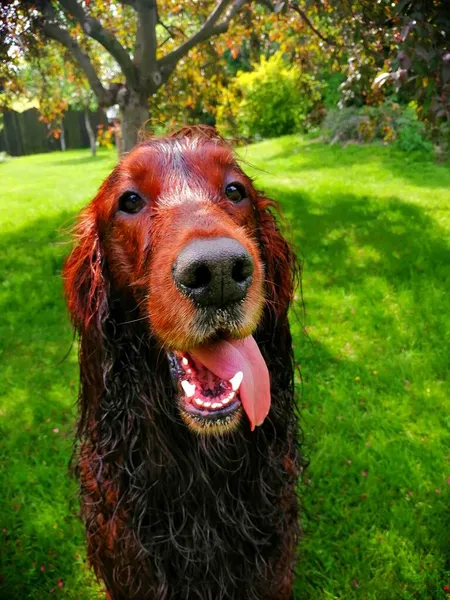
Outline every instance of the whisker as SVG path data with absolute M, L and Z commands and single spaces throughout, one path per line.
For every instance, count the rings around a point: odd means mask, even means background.
M 142 316 L 144 317 L 139 317 L 139 318 L 127 321 L 125 321 L 117 323 L 117 325 L 121 325 L 130 324 L 145 320 L 149 320 L 147 316 Z

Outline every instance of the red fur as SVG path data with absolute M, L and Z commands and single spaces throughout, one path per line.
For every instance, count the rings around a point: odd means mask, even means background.
M 81 214 L 76 233 L 77 244 L 64 266 L 65 294 L 74 326 L 80 335 L 80 413 L 76 462 L 81 491 L 82 515 L 86 524 L 89 560 L 106 584 L 111 600 L 137 599 L 166 600 L 290 600 L 292 596 L 292 572 L 298 535 L 296 485 L 301 463 L 297 450 L 297 422 L 293 392 L 293 360 L 287 313 L 293 294 L 296 266 L 292 250 L 279 231 L 274 214 L 275 203 L 257 192 L 234 158 L 231 148 L 210 128 L 184 128 L 168 138 L 153 138 L 137 146 L 112 172 L 88 207 Z M 236 338 L 254 334 L 270 371 L 273 407 L 265 423 L 252 434 L 245 424 L 233 437 L 207 441 L 198 438 L 176 417 L 164 351 L 190 348 L 202 342 L 196 327 L 197 310 L 188 298 L 181 295 L 173 282 L 172 267 L 180 250 L 194 237 L 233 237 L 251 254 L 255 267 L 252 283 L 243 305 L 243 321 L 232 333 Z M 222 505 L 217 505 L 218 514 L 202 533 L 206 495 L 211 494 L 210 505 L 222 498 L 221 478 L 231 492 L 226 501 L 236 520 L 235 530 L 220 522 Z M 134 216 L 117 213 L 118 198 L 131 188 L 146 199 L 146 208 Z M 248 199 L 235 205 L 222 196 L 225 181 L 240 181 L 248 190 Z M 199 561 L 199 544 L 210 526 L 212 541 L 222 527 L 223 540 L 217 539 L 204 566 Z M 192 548 L 187 533 L 182 553 L 179 539 L 168 540 L 175 528 L 182 537 L 192 521 Z M 233 460 L 242 462 L 241 480 L 229 471 Z M 159 511 L 167 507 L 167 540 Z M 247 557 L 234 565 L 233 552 Z M 187 511 L 180 523 L 176 511 Z M 223 474 L 217 460 L 223 460 Z M 246 479 L 253 485 L 246 491 Z

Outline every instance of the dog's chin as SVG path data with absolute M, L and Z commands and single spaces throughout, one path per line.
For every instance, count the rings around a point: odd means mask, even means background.
M 243 410 L 240 396 L 238 379 L 227 380 L 217 377 L 188 352 L 175 351 L 168 354 L 170 369 L 177 393 L 178 409 L 183 420 L 189 429 L 200 435 L 225 435 L 237 429 L 243 416 Z

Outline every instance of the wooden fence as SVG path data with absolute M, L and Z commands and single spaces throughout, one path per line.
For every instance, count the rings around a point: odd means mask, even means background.
M 0 133 L 0 152 L 4 151 L 13 156 L 17 156 L 52 151 L 61 149 L 60 140 L 55 140 L 49 131 L 46 124 L 39 120 L 39 112 L 35 107 L 20 113 L 12 110 L 3 110 L 3 127 Z M 80 111 L 69 110 L 65 115 L 63 121 L 66 148 L 71 149 L 89 147 L 89 139 L 84 120 L 84 113 Z M 94 132 L 99 124 L 107 125 L 108 121 L 104 112 L 100 110 L 90 113 L 90 119 Z

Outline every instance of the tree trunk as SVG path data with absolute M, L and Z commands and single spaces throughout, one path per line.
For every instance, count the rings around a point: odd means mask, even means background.
M 92 157 L 96 155 L 96 136 L 92 128 L 92 127 L 89 116 L 89 111 L 87 107 L 85 107 L 84 112 L 84 118 L 85 124 L 89 139 L 91 153 Z
M 121 144 L 120 153 L 122 154 L 130 151 L 137 142 L 139 131 L 148 119 L 149 115 L 148 101 L 147 98 L 141 96 L 133 90 L 124 90 L 124 93 L 120 95 L 119 103 L 121 116 Z
M 66 142 L 65 138 L 64 123 L 62 118 L 60 126 L 60 142 L 61 150 L 64 152 L 66 149 Z

